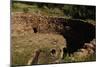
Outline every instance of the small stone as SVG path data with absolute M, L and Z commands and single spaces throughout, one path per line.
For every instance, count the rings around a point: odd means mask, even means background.
M 85 43 L 84 48 L 87 48 L 85 49 L 89 48 L 93 49 L 94 47 L 94 45 L 90 43 Z

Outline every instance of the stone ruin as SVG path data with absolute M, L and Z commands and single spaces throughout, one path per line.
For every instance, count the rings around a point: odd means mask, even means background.
M 60 49 L 62 49 L 64 53 L 69 53 L 69 55 L 74 52 L 78 50 L 76 49 L 80 49 L 83 48 L 85 43 L 90 43 L 90 40 L 91 42 L 94 38 L 95 40 L 95 25 L 91 24 L 86 21 L 79 20 L 75 19 L 69 19 L 58 17 L 50 17 L 46 16 L 38 15 L 31 13 L 20 13 L 16 12 L 18 13 L 12 13 L 12 17 L 11 20 L 12 18 L 11 26 L 12 34 L 15 33 L 20 34 L 18 35 L 24 34 L 22 35 L 29 33 L 37 33 L 35 34 L 39 33 L 46 34 L 46 33 L 51 34 L 56 34 L 54 35 L 58 34 L 63 36 L 66 41 L 66 42 L 65 46 L 67 46 Z M 18 32 L 20 33 L 17 33 Z

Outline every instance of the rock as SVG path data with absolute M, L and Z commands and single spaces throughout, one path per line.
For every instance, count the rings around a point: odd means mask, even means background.
M 76 52 L 77 55 L 82 56 L 86 56 L 88 53 L 87 49 L 89 48 L 95 50 L 94 46 L 91 44 L 95 44 L 95 42 L 93 41 L 89 44 L 84 45 L 85 42 L 88 42 L 92 40 L 95 36 L 95 26 L 91 24 L 80 20 L 70 19 L 63 18 L 57 17 L 48 17 L 41 15 L 39 15 L 31 13 L 13 13 L 12 16 L 12 20 L 11 18 L 12 22 L 11 21 L 12 29 L 12 34 L 14 34 L 18 36 L 24 33 L 25 33 L 24 37 L 26 38 L 26 41 L 22 42 L 24 41 L 20 42 L 23 43 L 29 40 L 29 39 L 33 39 L 28 43 L 30 44 L 31 41 L 31 44 L 32 46 L 34 42 L 34 45 L 38 47 L 38 48 L 43 51 L 37 52 L 36 50 L 35 54 L 36 52 L 35 56 L 39 58 L 38 59 L 36 62 L 30 63 L 32 64 L 36 63 L 39 64 L 54 63 L 58 63 L 61 59 L 63 55 L 63 48 L 69 49 L 67 51 L 68 53 L 72 53 L 76 51 L 78 50 L 76 49 L 78 49 L 82 50 L 80 52 Z M 33 61 L 35 57 L 31 57 L 33 58 L 32 62 Z M 79 48 L 83 48 L 82 47 L 84 46 L 84 48 L 82 49 Z M 91 49 L 90 52 L 91 53 L 92 53 Z M 25 36 L 28 35 L 28 37 Z M 21 39 L 24 40 L 24 39 L 25 38 Z M 38 57 L 37 55 L 38 52 Z
M 96 46 L 96 39 L 92 39 L 94 40 L 90 41 L 90 43 Z
M 89 48 L 87 49 L 89 54 L 94 54 L 95 52 L 93 49 Z
M 88 53 L 86 49 L 80 49 L 80 52 L 82 52 L 85 53 L 83 52 Z
M 57 47 L 53 48 L 41 48 L 40 50 L 36 51 L 34 56 L 28 61 L 28 65 L 41 64 L 45 64 L 56 63 L 60 63 L 63 55 L 62 51 L 63 53 L 62 49 L 61 49 Z
M 95 48 L 93 44 L 89 43 L 85 43 L 84 46 L 84 48 L 87 48 L 85 49 L 89 48 L 94 49 Z

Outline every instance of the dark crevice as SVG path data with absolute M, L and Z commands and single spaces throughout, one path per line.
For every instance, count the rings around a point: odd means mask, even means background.
M 34 33 L 37 33 L 37 28 L 33 28 Z
M 36 64 L 38 63 L 38 59 L 40 58 L 38 58 L 40 54 L 41 50 L 37 50 L 35 53 L 35 57 L 33 57 L 33 59 L 31 63 L 31 65 Z
M 54 49 L 52 49 L 51 52 L 53 55 L 56 54 L 56 50 Z
M 94 38 L 95 38 L 95 26 L 92 25 L 92 24 L 78 20 L 68 20 L 67 24 L 65 21 L 64 26 L 64 31 L 62 32 L 61 33 L 66 40 L 67 43 L 66 44 L 67 48 L 64 48 L 64 53 L 69 53 L 70 54 L 78 50 L 78 49 L 83 47 L 84 43 L 89 42 Z

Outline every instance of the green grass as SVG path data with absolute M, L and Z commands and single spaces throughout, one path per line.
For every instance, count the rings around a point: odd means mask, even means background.
M 34 13 L 41 14 L 49 16 L 65 16 L 66 17 L 63 12 L 63 11 L 58 8 L 53 8 L 55 9 L 49 8 L 45 6 L 41 8 L 36 5 L 30 5 L 22 3 L 13 3 L 12 8 L 12 12 L 29 12 Z
M 47 15 L 54 16 L 68 16 L 73 18 L 77 18 L 78 20 L 78 18 L 85 19 L 94 19 L 95 21 L 95 13 L 96 7 L 95 6 L 91 6 L 79 5 L 73 5 L 65 4 L 67 5 L 64 4 L 60 5 L 62 4 L 57 4 L 43 3 L 29 2 L 23 2 L 17 1 L 13 1 L 12 6 L 12 11 L 14 12 L 18 11 L 16 12 L 21 12 L 19 11 L 24 12 L 25 10 L 25 13 L 27 9 L 27 12 L 31 12 L 40 13 Z
M 75 54 L 74 56 L 73 53 L 70 57 L 68 54 L 64 57 L 63 61 L 66 62 L 70 63 L 73 62 L 87 62 L 92 61 L 96 61 L 96 54 L 92 54 L 87 56 L 80 56 Z

